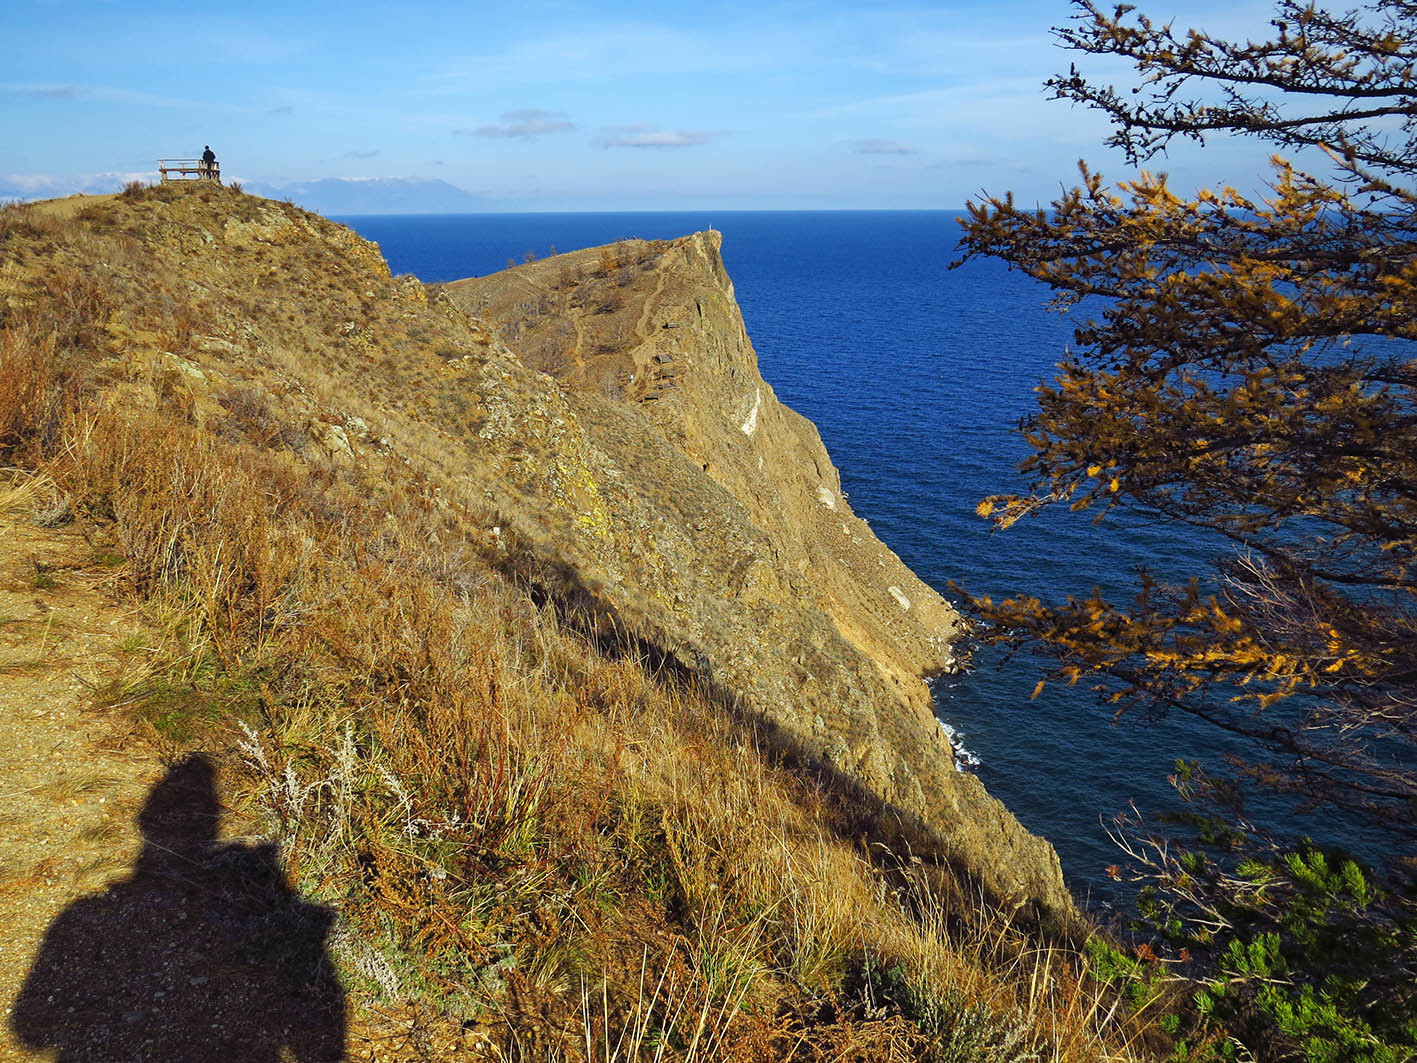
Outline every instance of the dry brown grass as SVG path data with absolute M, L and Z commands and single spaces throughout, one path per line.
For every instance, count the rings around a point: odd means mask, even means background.
M 71 228 L 67 220 L 58 213 L 44 209 L 42 205 L 31 203 L 11 203 L 0 206 L 0 246 L 23 239 L 52 237 Z
M 54 332 L 42 332 L 30 321 L 0 329 L 0 464 L 13 464 L 37 458 L 54 440 L 59 423 L 62 399 L 60 385 L 56 379 L 55 336 Z
M 55 486 L 53 480 L 45 474 L 16 476 L 9 482 L 0 481 L 0 517 L 27 512 L 32 513 L 51 499 Z
M 521 1041 L 573 1054 L 579 980 L 600 978 L 602 1009 L 633 1028 L 643 1007 L 670 1009 L 655 1021 L 703 1020 L 717 1059 L 756 1043 L 840 1037 L 845 1026 L 876 1022 L 862 968 L 901 969 L 921 996 L 955 994 L 1022 1022 L 1055 1059 L 1092 1057 L 1110 1020 L 1072 953 L 1035 944 L 938 870 L 844 839 L 827 795 L 776 766 L 710 701 L 625 656 L 608 658 L 502 582 L 448 588 L 409 547 L 417 527 L 376 547 L 357 505 L 336 514 L 304 508 L 300 481 L 248 460 L 236 466 L 221 443 L 180 424 L 102 418 L 77 423 L 67 451 L 69 481 L 87 508 L 108 514 L 141 586 L 179 588 L 228 672 L 252 668 L 281 680 L 262 682 L 263 719 L 247 740 L 254 798 L 288 847 L 292 869 L 315 895 L 340 902 L 353 929 L 392 965 L 397 991 L 435 998 L 449 1016 L 507 1011 Z M 625 942 L 653 961 L 673 992 L 648 1004 L 628 990 Z M 257 494 L 280 499 L 281 521 L 249 505 Z M 888 1059 L 905 1035 L 894 1025 L 878 1046 Z M 434 518 L 407 499 L 409 523 Z M 815 1008 L 828 1019 L 803 1025 L 800 1012 Z
M 226 744 L 245 766 L 243 801 L 253 826 L 280 839 L 290 873 L 308 893 L 341 911 L 336 947 L 345 978 L 368 1005 L 412 1008 L 432 1039 L 465 1023 L 489 1026 L 508 1059 L 1136 1059 L 1145 1028 L 1109 1004 L 1075 949 L 1038 941 L 948 873 L 866 834 L 843 798 L 765 752 L 756 732 L 683 678 L 658 669 L 630 637 L 589 639 L 557 601 L 537 603 L 506 577 L 505 545 L 490 544 L 467 523 L 492 524 L 438 467 L 431 442 L 425 460 L 362 466 L 299 457 L 285 442 L 290 377 L 302 368 L 292 349 L 262 353 L 271 374 L 226 387 L 208 415 L 147 360 L 110 351 L 101 321 L 194 333 L 192 307 L 131 305 L 114 295 L 124 278 L 89 281 L 58 272 L 0 332 L 0 444 L 9 461 L 41 466 L 99 538 L 117 544 L 134 590 L 164 613 L 165 642 L 136 653 L 108 697 L 147 713 L 169 741 Z M 339 382 L 311 370 L 300 400 L 334 408 Z M 128 194 L 111 209 L 132 212 L 175 195 L 153 188 Z M 78 378 L 63 352 L 80 349 L 104 371 Z M 32 325 L 47 313 L 61 324 L 47 332 Z M 0 505 L 23 506 L 16 486 Z

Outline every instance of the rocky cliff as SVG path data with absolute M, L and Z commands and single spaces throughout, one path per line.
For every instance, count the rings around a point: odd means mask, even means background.
M 945 600 L 917 578 L 850 508 L 835 469 L 812 423 L 781 404 L 763 379 L 720 254 L 721 235 L 707 231 L 668 242 L 629 241 L 559 256 L 445 286 L 446 295 L 472 318 L 491 325 L 521 363 L 552 376 L 585 436 L 599 507 L 581 518 L 601 536 L 578 545 L 573 566 L 598 597 L 682 661 L 689 662 L 758 716 L 782 727 L 794 745 L 943 833 L 953 854 L 1002 897 L 1036 899 L 1060 911 L 1069 904 L 1052 847 L 1027 833 L 973 776 L 954 771 L 953 751 L 935 719 L 925 677 L 953 670 L 961 620 Z M 535 536 L 539 520 L 533 493 L 526 534 Z
M 94 261 L 84 237 L 56 245 L 43 261 L 10 254 L 0 272 L 0 306 L 46 300 L 75 310 L 55 342 L 94 352 L 91 374 L 108 386 L 105 402 L 178 409 L 192 425 L 278 454 L 294 474 L 341 482 L 331 470 L 356 466 L 371 493 L 361 504 L 393 513 L 410 482 L 441 508 L 439 577 L 457 581 L 459 551 L 478 550 L 604 632 L 632 640 L 720 698 L 725 709 L 764 723 L 795 762 L 830 774 L 895 814 L 999 896 L 1066 913 L 1072 908 L 1051 846 L 1026 832 L 974 777 L 954 771 L 952 749 L 933 716 L 924 677 L 951 669 L 959 618 L 853 515 L 814 426 L 780 404 L 760 374 L 713 233 L 576 252 L 430 291 L 412 277 L 392 278 L 376 246 L 315 215 L 226 189 L 167 188 L 81 207 L 86 232 L 103 235 L 104 260 Z

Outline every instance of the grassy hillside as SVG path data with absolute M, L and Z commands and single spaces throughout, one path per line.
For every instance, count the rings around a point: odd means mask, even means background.
M 12 520 L 82 531 L 87 548 L 114 559 L 114 594 L 142 603 L 149 640 L 135 663 L 95 686 L 96 705 L 132 715 L 167 758 L 202 748 L 222 764 L 234 806 L 278 844 L 287 877 L 304 896 L 339 912 L 329 943 L 361 1028 L 389 1031 L 378 1058 L 655 1059 L 985 1060 L 1141 1058 L 1151 1018 L 1128 1019 L 1068 946 L 1033 939 L 943 866 L 911 856 L 888 821 L 858 806 L 830 780 L 779 759 L 756 729 L 663 659 L 647 634 L 588 623 L 570 594 L 464 471 L 465 397 L 445 383 L 496 340 L 485 325 L 388 272 L 374 248 L 323 218 L 205 184 L 137 190 L 69 213 L 39 204 L 0 210 L 0 457 Z

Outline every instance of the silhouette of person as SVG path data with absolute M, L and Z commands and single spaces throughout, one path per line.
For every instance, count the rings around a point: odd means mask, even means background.
M 214 174 L 214 169 L 216 162 L 216 157 L 210 145 L 206 145 L 202 156 L 203 172 L 205 176 L 210 177 Z
M 175 1063 L 222 1060 L 237 1063 L 276 1063 L 285 1057 L 308 1063 L 344 1060 L 345 1002 L 323 947 L 333 916 L 328 908 L 304 902 L 290 889 L 278 864 L 275 846 L 222 843 L 216 839 L 220 813 L 212 761 L 198 753 L 179 762 L 154 786 L 137 820 L 145 842 L 130 878 L 71 905 L 51 924 L 11 1014 L 10 1024 L 21 1044 L 34 1051 L 56 1051 L 59 1063 L 135 1061 Z

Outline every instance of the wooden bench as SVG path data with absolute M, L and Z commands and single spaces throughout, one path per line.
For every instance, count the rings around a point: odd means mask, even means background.
M 211 180 L 221 184 L 219 163 L 207 164 L 201 159 L 158 159 L 158 166 L 162 182 L 166 183 L 170 180 Z

